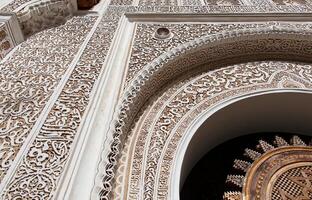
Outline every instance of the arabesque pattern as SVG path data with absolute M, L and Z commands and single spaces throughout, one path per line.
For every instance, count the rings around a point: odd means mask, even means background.
M 0 80 L 0 125 L 1 129 L 0 140 L 0 180 L 3 178 L 22 147 L 31 135 L 30 133 L 53 92 L 75 56 L 84 40 L 86 35 L 91 29 L 95 21 L 96 17 L 74 17 L 64 25 L 59 27 L 41 32 L 35 35 L 20 45 L 11 58 L 0 65 L 1 76 Z M 39 159 L 45 160 L 47 155 L 43 155 Z
M 141 125 L 132 131 L 132 135 L 129 140 L 134 146 L 127 148 L 129 151 L 123 154 L 132 156 L 127 162 L 132 168 L 123 167 L 131 171 L 122 173 L 125 174 L 130 173 L 129 182 L 123 182 L 123 187 L 128 184 L 129 188 L 127 193 L 129 199 L 168 199 L 168 194 L 172 163 L 175 159 L 175 154 L 178 146 L 189 124 L 201 113 L 212 107 L 219 102 L 237 95 L 247 94 L 253 92 L 288 87 L 292 88 L 300 86 L 300 88 L 312 89 L 311 66 L 302 64 L 282 62 L 258 62 L 231 66 L 210 72 L 201 74 L 181 83 L 172 86 L 161 95 L 145 112 L 140 122 Z M 140 190 L 142 184 L 144 189 Z

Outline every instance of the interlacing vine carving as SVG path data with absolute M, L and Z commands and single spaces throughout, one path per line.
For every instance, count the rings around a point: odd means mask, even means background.
M 24 143 L 48 100 L 63 75 L 69 66 L 88 32 L 91 28 L 95 18 L 93 17 L 74 17 L 64 25 L 54 29 L 50 29 L 33 36 L 19 46 L 12 57 L 0 65 L 1 76 L 0 87 L 0 128 L 1 132 L 0 137 L 0 181 L 5 176 L 7 171 Z M 78 34 L 72 30 L 80 30 Z

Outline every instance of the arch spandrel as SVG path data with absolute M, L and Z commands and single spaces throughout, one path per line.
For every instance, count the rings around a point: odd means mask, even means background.
M 199 67 L 206 63 L 205 69 L 214 69 L 220 66 L 225 66 L 230 64 L 256 60 L 289 60 L 310 62 L 312 52 L 310 46 L 312 45 L 311 40 L 311 32 L 303 27 L 295 26 L 285 23 L 268 23 L 268 27 L 251 30 L 225 32 L 196 39 L 185 44 L 181 45 L 162 55 L 143 68 L 125 90 L 122 102 L 119 108 L 119 115 L 116 119 L 115 125 L 112 129 L 114 138 L 112 138 L 110 150 L 106 149 L 109 154 L 108 160 L 115 160 L 119 155 L 117 148 L 121 147 L 128 134 L 129 128 L 138 112 L 146 101 L 169 81 L 188 71 Z M 105 168 L 106 172 L 99 176 L 104 176 L 104 188 L 101 190 L 105 197 L 112 188 L 111 181 L 113 180 L 116 162 L 114 161 Z

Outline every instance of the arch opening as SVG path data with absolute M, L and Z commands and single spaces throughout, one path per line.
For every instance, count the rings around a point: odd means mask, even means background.
M 312 115 L 312 107 L 309 103 L 312 99 L 312 94 L 308 92 L 295 91 L 284 91 L 272 92 L 264 94 L 252 95 L 232 102 L 225 106 L 219 105 L 214 113 L 205 113 L 196 120 L 197 125 L 191 127 L 198 127 L 193 132 L 190 127 L 190 135 L 183 141 L 184 145 L 187 143 L 181 167 L 179 183 L 177 182 L 181 190 L 184 183 L 191 171 L 198 161 L 214 148 L 221 144 L 225 143 L 230 140 L 241 136 L 252 137 L 252 133 L 267 133 L 263 136 L 273 137 L 278 133 L 288 134 L 286 133 L 308 136 L 312 136 L 312 124 L 308 122 Z

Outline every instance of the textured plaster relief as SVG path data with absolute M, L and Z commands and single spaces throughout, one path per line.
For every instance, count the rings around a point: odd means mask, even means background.
M 132 5 L 133 1 L 134 0 L 111 0 L 110 3 L 110 5 L 116 5 L 114 6 L 121 5 Z
M 243 4 L 240 0 L 205 0 L 206 5 L 224 6 L 240 5 L 244 5 Z
M 3 179 L 24 142 L 29 135 L 30 130 L 32 129 L 50 96 L 77 52 L 86 35 L 90 30 L 95 20 L 95 17 L 74 17 L 64 25 L 59 27 L 41 32 L 31 37 L 19 46 L 10 59 L 0 65 L 1 76 L 0 81 L 0 126 L 1 130 L 0 139 L 0 179 Z M 39 159 L 45 159 L 44 156 Z
M 305 5 L 309 2 L 306 2 L 309 0 L 272 0 L 276 5 L 280 5 L 291 6 L 300 6 Z
M 126 81 L 126 85 L 130 84 L 129 83 L 143 67 L 156 58 L 167 51 L 179 45 L 192 40 L 197 37 L 218 33 L 231 30 L 252 29 L 267 27 L 270 24 L 266 23 L 246 23 L 242 24 L 237 23 L 233 24 L 138 24 L 134 41 L 127 74 Z M 172 37 L 165 39 L 159 39 L 155 37 L 155 32 L 159 27 L 164 27 L 168 28 L 172 35 Z M 312 27 L 310 24 L 306 24 L 307 28 Z
M 148 6 L 173 6 L 178 5 L 178 4 L 177 0 L 140 0 L 139 3 L 139 5 Z
M 133 152 L 129 152 L 124 154 L 133 155 L 132 159 L 127 162 L 131 165 L 130 172 L 123 173 L 130 173 L 129 183 L 124 183 L 129 185 L 128 198 L 137 200 L 140 196 L 143 199 L 168 199 L 167 195 L 169 190 L 169 179 L 175 154 L 178 145 L 187 127 L 191 122 L 197 116 L 208 108 L 220 101 L 238 94 L 245 94 L 253 91 L 262 90 L 273 88 L 297 87 L 306 88 L 312 88 L 311 81 L 311 66 L 301 64 L 281 62 L 262 62 L 258 63 L 250 63 L 231 66 L 210 72 L 201 74 L 186 82 L 183 86 L 179 83 L 173 86 L 154 102 L 152 107 L 148 110 L 148 114 L 142 120 L 143 125 L 131 133 L 139 135 L 129 137 L 135 139 L 135 142 L 131 141 L 135 146 L 134 148 L 130 147 L 127 149 L 134 149 Z M 141 184 L 145 186 L 143 190 L 140 189 Z
M 203 4 L 201 1 L 202 0 L 182 0 L 182 5 L 185 6 L 199 6 Z
M 60 179 L 64 172 L 65 167 L 70 155 L 78 129 L 90 98 L 91 92 L 101 70 L 115 32 L 118 24 L 113 20 L 117 19 L 108 14 L 104 16 L 95 31 L 74 70 L 65 85 L 58 99 L 55 103 L 39 133 L 31 145 L 6 189 L 3 195 L 3 199 L 25 198 L 32 199 L 39 197 L 42 199 L 52 199 L 55 191 Z
M 102 199 L 109 199 L 113 185 L 112 181 L 114 180 L 116 165 L 116 160 L 118 159 L 120 150 L 136 115 L 148 98 L 157 90 L 174 76 L 189 70 L 193 67 L 208 63 L 213 69 L 216 65 L 231 63 L 241 61 L 244 59 L 248 60 L 261 59 L 282 59 L 289 58 L 289 54 L 297 59 L 306 61 L 310 59 L 311 52 L 309 47 L 311 34 L 309 30 L 309 24 L 299 24 L 268 22 L 265 27 L 259 27 L 255 29 L 232 30 L 205 36 L 191 41 L 170 50 L 169 50 L 147 65 L 139 73 L 127 88 L 125 92 L 117 112 L 118 114 L 113 122 L 112 133 L 112 140 L 109 140 L 110 148 L 105 150 L 108 155 L 107 159 L 102 161 L 108 163 L 100 170 L 105 170 L 103 175 L 103 171 L 99 171 L 99 175 L 103 181 L 101 184 L 102 188 L 100 193 Z
M 261 13 L 265 14 L 266 13 L 312 13 L 312 5 L 308 4 L 301 6 L 276 6 L 273 2 L 269 0 L 265 0 L 259 1 L 257 0 L 255 4 L 251 6 L 240 5 L 234 6 L 193 6 L 193 4 L 182 6 L 147 6 L 149 5 L 141 6 L 143 5 L 135 6 L 130 6 L 127 8 L 127 12 L 136 13 L 166 13 L 183 14 L 187 13 L 196 14 L 205 14 L 220 13 L 218 14 L 231 13 Z M 256 0 L 249 0 L 254 1 Z

